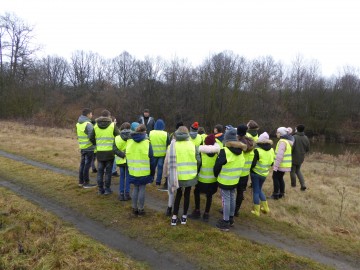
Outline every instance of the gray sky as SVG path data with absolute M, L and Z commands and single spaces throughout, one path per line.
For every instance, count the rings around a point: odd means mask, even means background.
M 169 60 L 175 57 L 188 59 L 195 67 L 212 54 L 228 50 L 250 59 L 270 55 L 277 61 L 281 60 L 285 64 L 290 64 L 297 55 L 302 55 L 307 61 L 318 60 L 324 76 L 335 75 L 345 66 L 360 67 L 360 14 L 360 0 L 239 0 L 235 1 L 193 0 L 125 0 L 0 0 L 0 13 L 13 12 L 19 17 L 35 27 L 36 43 L 44 46 L 43 55 L 57 55 L 69 58 L 75 50 L 80 50 L 96 52 L 105 57 L 115 57 L 125 50 L 138 59 L 142 59 L 146 56 L 154 57 L 159 56 Z

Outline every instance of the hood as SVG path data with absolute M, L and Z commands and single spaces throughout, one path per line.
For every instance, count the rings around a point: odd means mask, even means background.
M 216 135 L 215 133 L 215 138 L 221 141 L 222 142 L 224 138 L 224 134 L 222 133 L 217 133 Z
M 284 135 L 280 137 L 280 138 L 288 140 L 291 145 L 292 146 L 295 140 L 295 139 L 292 135 L 286 134 L 288 135 Z
M 243 137 L 239 140 L 239 141 L 246 145 L 247 147 L 247 149 L 243 151 L 247 152 L 251 152 L 254 149 L 256 145 L 253 139 L 245 136 Z
M 125 141 L 131 138 L 130 133 L 131 135 L 131 130 L 129 129 L 124 129 L 120 131 L 120 135 L 123 140 Z
M 112 119 L 108 117 L 104 117 L 102 116 L 98 118 L 97 117 L 96 122 L 99 128 L 104 129 L 108 127 L 112 122 Z
M 249 129 L 246 131 L 254 137 L 258 135 L 258 130 L 254 129 Z
M 177 131 L 175 133 L 175 137 L 176 141 L 184 141 L 189 140 L 189 134 L 187 133 L 185 133 Z
M 165 124 L 163 120 L 162 119 L 158 119 L 155 123 L 154 128 L 154 130 L 164 130 L 165 128 Z
M 91 122 L 91 118 L 90 120 L 87 116 L 80 115 L 78 119 L 78 123 L 83 124 L 81 123 L 87 122 Z
M 198 133 L 196 132 L 191 132 L 193 131 L 189 132 L 190 137 L 193 139 L 195 139 L 197 137 Z
M 142 141 L 146 138 L 146 133 L 138 132 L 133 132 L 132 134 L 131 132 L 131 137 L 134 141 L 138 143 Z
M 270 140 L 266 142 L 265 141 L 263 142 L 257 143 L 257 147 L 262 149 L 266 151 L 269 151 L 272 147 L 273 142 Z
M 246 145 L 239 141 L 228 141 L 230 142 L 226 142 L 225 145 L 232 153 L 236 155 L 240 155 L 244 149 L 246 152 L 247 147 Z

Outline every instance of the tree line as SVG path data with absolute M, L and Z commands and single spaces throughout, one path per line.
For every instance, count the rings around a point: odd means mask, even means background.
M 174 58 L 170 60 L 150 57 L 140 60 L 125 51 L 111 59 L 107 59 L 94 52 L 74 51 L 70 59 L 55 55 L 39 58 L 35 56 L 40 47 L 33 43 L 34 28 L 15 15 L 6 13 L 0 16 L 0 114 L 2 119 L 31 119 L 41 124 L 65 126 L 72 125 L 83 107 L 89 107 L 99 111 L 104 108 L 109 109 L 119 122 L 136 120 L 144 108 L 149 108 L 154 118 L 163 118 L 167 124 L 167 129 L 171 131 L 179 120 L 189 125 L 196 120 L 210 132 L 216 123 L 235 125 L 253 119 L 258 122 L 262 129 L 272 133 L 278 126 L 294 126 L 300 123 L 305 124 L 309 135 L 321 136 L 338 141 L 360 142 L 360 80 L 358 68 L 346 67 L 339 74 L 328 77 L 322 76 L 320 65 L 316 60 L 307 60 L 299 54 L 290 65 L 285 65 L 269 56 L 249 59 L 229 51 L 225 51 L 211 55 L 195 68 L 187 59 Z

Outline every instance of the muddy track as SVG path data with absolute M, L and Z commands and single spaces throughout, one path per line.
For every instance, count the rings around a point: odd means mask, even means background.
M 64 219 L 71 222 L 82 231 L 91 236 L 99 241 L 122 251 L 138 260 L 142 260 L 148 263 L 156 269 L 163 269 L 171 263 L 176 267 L 181 267 L 173 269 L 181 269 L 183 268 L 190 269 L 195 267 L 190 264 L 183 261 L 175 262 L 168 262 L 175 259 L 170 253 L 165 256 L 150 248 L 146 247 L 147 251 L 143 258 L 140 258 L 136 252 L 142 243 L 138 242 L 135 246 L 122 247 L 121 244 L 124 240 L 130 243 L 134 240 L 120 234 L 116 231 L 106 228 L 106 237 L 102 235 L 103 230 L 99 230 L 97 226 L 104 226 L 85 217 L 80 218 L 78 214 L 55 203 L 50 203 L 53 210 L 46 207 L 47 203 L 43 206 L 42 202 L 47 200 L 32 192 L 28 191 L 9 182 L 3 181 L 0 185 L 4 186 L 29 199 L 36 202 L 43 207 L 55 213 Z M 295 239 L 284 236 L 279 233 L 263 233 L 253 228 L 248 224 L 242 224 L 240 220 L 231 230 L 233 232 L 244 238 L 257 243 L 270 245 L 300 256 L 306 257 L 313 260 L 333 267 L 337 269 L 359 269 L 360 259 L 349 258 L 324 251 L 319 251 L 318 247 L 301 243 Z M 5 152 L 0 150 L 0 156 L 19 161 L 37 167 L 58 173 L 77 177 L 77 173 L 73 171 L 58 168 L 54 166 L 47 164 L 27 159 L 23 157 Z M 166 203 L 148 193 L 146 195 L 146 206 L 154 210 L 163 212 L 166 208 Z M 209 225 L 215 226 L 216 218 L 210 218 Z M 117 246 L 113 246 L 114 242 L 121 243 Z M 114 186 L 113 190 L 118 192 L 118 188 Z M 117 241 L 114 241 L 117 237 L 121 238 Z M 55 209 L 60 209 L 58 214 Z M 31 199 L 36 197 L 38 201 Z M 81 229 L 80 225 L 86 228 Z M 70 216 L 71 220 L 66 219 Z M 202 221 L 193 221 L 197 223 Z M 156 263 L 161 265 L 154 265 Z M 99 231 L 101 235 L 98 235 Z

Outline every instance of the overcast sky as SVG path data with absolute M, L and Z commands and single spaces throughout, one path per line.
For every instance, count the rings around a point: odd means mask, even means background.
M 0 14 L 12 12 L 29 24 L 35 27 L 36 43 L 43 45 L 43 54 L 61 56 L 69 58 L 74 51 L 79 50 L 96 52 L 105 57 L 113 58 L 126 50 L 137 59 L 142 59 L 146 56 L 154 57 L 159 56 L 169 60 L 175 57 L 186 58 L 195 66 L 214 53 L 230 50 L 250 60 L 258 57 L 271 55 L 276 61 L 281 61 L 285 64 L 289 64 L 300 54 L 307 60 L 315 59 L 320 63 L 323 76 L 335 75 L 345 66 L 360 67 L 360 0 L 239 0 L 234 1 L 192 0 L 128 0 L 0 0 Z

